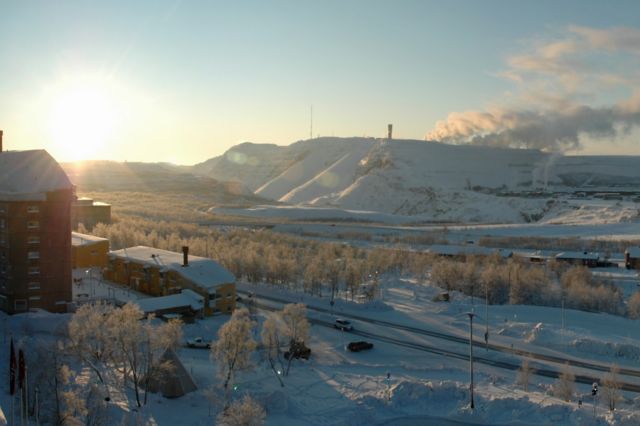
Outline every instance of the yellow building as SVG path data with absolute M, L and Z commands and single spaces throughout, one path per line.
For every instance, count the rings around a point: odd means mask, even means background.
M 109 240 L 103 238 L 90 235 L 72 232 L 72 269 L 81 268 L 98 267 L 103 268 L 107 266 L 109 247 Z
M 144 246 L 138 246 L 110 252 L 108 264 L 104 277 L 108 280 L 125 285 L 135 290 L 154 296 L 163 296 L 180 293 L 182 289 L 189 289 L 201 295 L 204 299 L 204 315 L 212 315 L 218 313 L 231 313 L 235 308 L 236 291 L 235 286 L 235 276 L 218 263 L 211 259 L 195 256 L 189 256 L 187 247 L 183 247 L 183 254 Z

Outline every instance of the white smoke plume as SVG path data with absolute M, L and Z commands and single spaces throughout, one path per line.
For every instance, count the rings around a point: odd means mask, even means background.
M 517 102 L 508 107 L 496 107 L 483 111 L 452 112 L 445 120 L 437 122 L 434 128 L 426 134 L 426 139 L 452 143 L 467 143 L 508 147 L 531 148 L 554 152 L 580 148 L 581 137 L 610 140 L 627 133 L 635 126 L 640 126 L 640 61 L 640 30 L 633 28 L 596 29 L 572 26 L 563 31 L 559 37 L 532 46 L 528 52 L 508 57 L 507 68 L 500 75 L 509 79 L 517 85 Z M 635 93 L 626 100 L 612 100 L 612 93 Z
M 427 140 L 435 140 L 450 143 L 468 143 L 494 146 L 541 149 L 548 151 L 562 151 L 579 147 L 580 136 L 584 134 L 597 138 L 614 138 L 621 132 L 627 132 L 635 125 L 640 125 L 640 95 L 625 103 L 607 107 L 574 106 L 563 109 L 532 110 L 496 109 L 486 112 L 475 112 L 451 113 L 446 120 L 438 122 L 433 130 L 426 135 Z

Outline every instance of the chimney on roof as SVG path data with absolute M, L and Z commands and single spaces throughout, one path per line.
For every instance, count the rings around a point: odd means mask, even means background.
M 3 150 L 3 145 L 2 141 L 3 137 L 3 132 L 4 131 L 0 130 L 0 152 L 4 151 Z
M 188 263 L 188 258 L 189 248 L 188 246 L 184 246 L 182 247 L 183 255 L 183 265 L 181 266 L 185 267 L 189 266 Z
M 393 124 L 388 124 L 388 139 L 391 140 L 393 136 Z

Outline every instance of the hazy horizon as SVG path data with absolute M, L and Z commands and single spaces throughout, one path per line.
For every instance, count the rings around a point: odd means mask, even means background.
M 318 136 L 356 136 L 385 137 L 387 123 L 393 123 L 395 138 L 535 148 L 569 153 L 640 155 L 640 66 L 640 27 L 637 23 L 640 3 L 616 1 L 615 6 L 593 1 L 517 3 L 497 0 L 488 2 L 364 1 L 341 2 L 247 1 L 241 3 L 160 1 L 92 3 L 81 2 L 12 4 L 5 5 L 0 60 L 4 78 L 0 80 L 0 129 L 5 130 L 4 149 L 46 149 L 60 162 L 88 159 L 194 164 L 223 153 L 232 146 L 245 141 L 283 145 Z

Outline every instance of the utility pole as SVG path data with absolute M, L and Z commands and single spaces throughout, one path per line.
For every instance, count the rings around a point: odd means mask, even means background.
M 469 339 L 470 357 L 470 408 L 474 410 L 474 390 L 473 367 L 473 318 L 475 315 L 472 311 L 466 314 L 469 316 L 470 324 L 470 335 Z
M 488 287 L 485 283 L 485 304 L 486 308 L 485 313 L 486 326 L 484 338 L 485 342 L 486 351 L 488 352 L 489 348 L 488 349 L 489 331 L 488 308 Z

